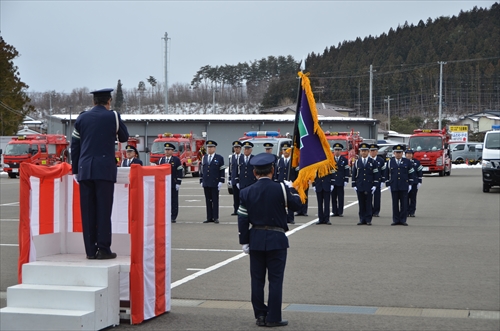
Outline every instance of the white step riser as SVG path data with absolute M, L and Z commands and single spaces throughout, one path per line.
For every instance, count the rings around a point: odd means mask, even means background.
M 93 312 L 85 311 L 73 311 L 68 313 L 67 311 L 58 315 L 56 311 L 49 313 L 47 311 L 43 310 L 38 311 L 34 309 L 10 308 L 7 307 L 0 310 L 0 330 L 4 331 L 15 330 L 25 331 L 34 330 L 98 330 L 106 327 L 106 325 L 96 326 L 94 321 L 95 317 Z
M 53 309 L 83 310 L 92 311 L 107 311 L 108 294 L 106 288 L 98 287 L 85 287 L 67 286 L 45 285 L 34 285 L 20 284 L 7 288 L 7 307 L 14 307 L 38 308 Z
M 111 266 L 89 266 L 67 265 L 34 262 L 36 263 L 23 264 L 23 284 L 65 285 L 72 286 L 99 286 L 104 287 L 108 286 L 108 280 L 111 272 L 118 273 L 118 266 L 109 267 Z

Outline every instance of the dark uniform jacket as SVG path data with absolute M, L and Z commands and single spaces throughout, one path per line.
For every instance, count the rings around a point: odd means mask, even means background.
M 399 191 L 408 190 L 409 186 L 413 183 L 414 171 L 413 165 L 411 161 L 405 158 L 402 158 L 399 167 L 396 160 L 394 157 L 387 162 L 385 179 L 386 181 L 386 185 L 390 186 L 391 191 Z
M 103 105 L 97 105 L 90 110 L 80 113 L 76 121 L 72 135 L 71 149 L 72 169 L 73 174 L 78 174 L 78 180 L 102 180 L 116 182 L 117 170 L 115 155 L 115 142 L 117 138 L 121 142 L 126 142 L 129 137 L 128 130 L 118 114 L 119 127 L 117 132 L 116 118 L 114 112 L 106 109 Z
M 279 249 L 284 249 L 289 248 L 288 239 L 284 232 L 269 230 L 249 229 L 249 225 L 258 226 L 269 226 L 283 229 L 288 232 L 286 204 L 292 211 L 298 211 L 302 206 L 299 195 L 292 195 L 286 185 L 275 182 L 265 177 L 260 179 L 254 184 L 240 191 L 240 206 L 238 210 L 238 220 L 239 240 L 240 244 L 248 244 L 251 250 L 267 251 Z M 283 187 L 284 185 L 286 196 L 286 203 L 284 198 Z
M 366 165 L 363 165 L 363 158 L 359 157 L 356 161 L 353 166 L 352 177 L 352 187 L 356 187 L 358 192 L 367 192 L 371 190 L 373 186 L 379 185 L 379 179 L 380 175 L 376 164 L 372 158 L 367 157 Z
M 348 182 L 349 181 L 349 177 L 350 169 L 348 164 L 348 160 L 343 156 L 339 156 L 339 160 L 337 163 L 337 170 L 333 173 L 334 185 L 337 186 L 344 186 L 344 182 Z
M 251 185 L 257 181 L 257 180 L 253 173 L 254 166 L 250 164 L 250 160 L 253 158 L 253 154 L 248 156 L 248 161 L 249 162 L 245 163 L 245 155 L 241 155 L 239 161 L 238 170 L 238 174 L 235 182 L 239 184 L 239 188 L 242 189 Z
M 385 177 L 386 162 L 381 156 L 377 155 L 375 160 L 374 160 L 377 166 L 380 175 L 379 182 L 385 182 L 385 180 L 384 175 Z
M 312 184 L 315 189 L 316 192 L 322 192 L 320 191 L 330 192 L 331 190 L 331 186 L 334 185 L 334 179 L 333 172 L 323 177 L 319 177 L 317 176 Z
M 414 173 L 413 182 L 415 184 L 422 183 L 423 171 L 422 173 L 423 168 L 419 160 L 415 159 L 410 160 L 413 164 Z
M 277 163 L 276 179 L 279 183 L 285 180 L 293 181 L 297 180 L 298 172 L 295 167 L 290 170 L 290 177 L 287 179 L 288 172 L 291 165 L 291 157 L 289 157 L 288 165 L 285 165 L 285 160 L 284 158 L 280 158 Z
M 238 161 L 237 162 L 237 155 L 233 153 L 231 156 L 230 160 L 229 175 L 229 181 L 230 179 L 232 185 L 235 185 L 236 183 L 236 179 L 238 174 L 238 170 L 239 158 L 240 160 L 243 156 L 243 153 L 241 153 L 240 152 Z
M 121 167 L 130 167 L 131 164 L 138 164 L 142 166 L 143 164 L 142 160 L 135 158 L 133 158 L 129 165 L 129 159 L 126 158 L 122 160 Z
M 204 187 L 217 187 L 219 182 L 224 183 L 225 181 L 225 171 L 224 160 L 222 156 L 218 154 L 214 153 L 212 160 L 209 165 L 209 154 L 204 155 L 202 161 L 200 172 L 200 183 L 202 183 Z
M 171 156 L 170 159 L 171 171 L 171 175 L 172 183 L 176 184 L 181 185 L 183 174 L 183 168 L 181 162 L 179 158 L 175 156 Z M 161 158 L 160 158 L 158 162 L 158 165 L 165 164 L 167 163 L 167 157 L 165 156 Z M 175 188 L 175 185 L 172 185 L 172 188 Z

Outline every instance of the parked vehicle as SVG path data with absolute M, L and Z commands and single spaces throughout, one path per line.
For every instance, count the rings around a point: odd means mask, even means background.
M 500 125 L 492 125 L 492 131 L 488 131 L 485 136 L 483 145 L 478 144 L 476 146 L 477 150 L 482 148 L 482 170 L 483 188 L 483 192 L 488 192 L 492 186 L 500 186 Z
M 14 137 L 7 143 L 4 155 L 4 166 L 3 171 L 8 173 L 9 178 L 16 178 L 19 174 L 21 163 L 26 162 L 37 165 L 49 166 L 63 162 L 69 162 L 70 157 L 68 148 L 69 143 L 64 135 L 58 134 L 33 134 Z
M 420 161 L 423 168 L 423 173 L 439 173 L 439 176 L 449 176 L 451 173 L 451 162 L 449 146 L 449 140 L 451 139 L 451 135 L 447 131 L 445 127 L 441 130 L 437 129 L 420 129 L 414 130 L 414 134 L 410 136 L 408 144 L 414 152 L 414 158 Z
M 473 164 L 481 162 L 482 152 L 482 148 L 477 150 L 476 145 L 483 144 L 479 142 L 459 142 L 455 143 L 450 143 L 450 149 L 452 162 L 455 164 L 460 164 L 468 162 L 469 164 Z
M 359 132 L 355 132 L 352 128 L 350 132 L 332 132 L 326 131 L 325 136 L 329 143 L 331 149 L 335 143 L 341 143 L 344 147 L 342 150 L 341 155 L 345 157 L 348 161 L 350 167 L 355 159 L 356 160 L 359 151 L 358 148 L 360 143 L 363 142 L 363 138 L 359 136 Z

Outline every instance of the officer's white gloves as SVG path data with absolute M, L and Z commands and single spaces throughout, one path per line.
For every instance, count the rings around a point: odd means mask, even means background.
M 300 170 L 300 167 L 296 167 L 295 170 L 298 171 Z
M 293 188 L 293 183 L 290 181 L 285 180 L 283 181 L 286 186 L 290 188 Z
M 384 183 L 382 181 L 380 184 L 380 189 L 382 189 Z
M 412 188 L 412 185 L 409 185 L 408 192 L 410 192 Z
M 220 192 L 220 190 L 222 186 L 222 182 L 219 182 L 218 185 L 218 189 Z
M 240 186 L 238 182 L 236 185 L 236 186 L 239 190 L 240 188 Z
M 353 187 L 354 191 L 357 191 L 357 187 Z
M 77 174 L 73 174 L 73 178 L 76 183 L 79 183 L 78 179 L 78 175 Z
M 249 254 L 249 244 L 246 244 L 242 245 L 242 250 L 245 254 Z
M 228 183 L 229 186 L 232 186 L 231 180 L 229 180 Z
M 417 184 L 417 189 L 419 189 L 420 188 L 422 184 L 420 183 Z
M 177 191 L 179 190 L 180 186 L 179 184 L 176 184 L 175 187 Z
M 203 187 L 203 183 L 200 183 L 200 186 Z
M 348 183 L 349 182 L 344 182 L 344 187 L 346 187 Z
M 150 166 L 156 166 L 157 164 L 153 162 L 152 163 L 151 161 Z
M 331 185 L 330 190 L 332 193 L 334 189 L 334 185 Z
M 374 186 L 371 188 L 371 192 L 373 195 L 376 189 L 376 186 Z
M 313 191 L 316 192 L 316 188 L 317 187 L 313 186 Z

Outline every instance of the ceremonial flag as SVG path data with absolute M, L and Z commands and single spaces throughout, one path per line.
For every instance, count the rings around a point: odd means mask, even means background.
M 293 167 L 299 167 L 299 171 L 297 179 L 293 183 L 301 198 L 303 203 L 306 199 L 305 190 L 309 187 L 309 183 L 315 179 L 317 174 L 320 178 L 327 175 L 336 167 L 334 159 L 328 142 L 323 131 L 319 125 L 315 99 L 310 85 L 310 81 L 307 75 L 300 72 L 298 74 L 301 79 L 301 88 L 299 92 L 297 111 L 298 111 L 294 125 L 294 140 L 292 164 Z

